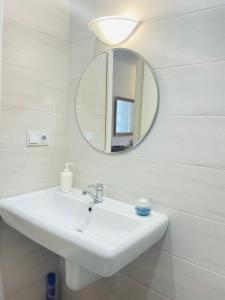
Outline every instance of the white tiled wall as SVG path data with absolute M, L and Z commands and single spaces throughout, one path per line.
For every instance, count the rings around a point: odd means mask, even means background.
M 69 22 L 69 14 L 70 4 L 69 0 L 39 1 L 34 0 L 26 1 L 5 0 L 3 36 L 3 62 L 2 85 L 2 118 L 0 130 L 0 160 L 2 159 L 0 171 L 0 196 L 11 195 L 18 192 L 34 189 L 38 186 L 47 186 L 57 184 L 59 171 L 64 161 L 66 120 L 67 92 L 68 48 Z M 26 130 L 43 130 L 48 132 L 50 136 L 50 146 L 42 148 L 25 148 Z
M 225 106 L 224 102 L 225 86 L 225 0 L 172 0 L 168 1 L 156 0 L 126 0 L 120 1 L 72 0 L 72 12 L 71 29 L 69 102 L 68 113 L 68 151 L 67 160 L 74 162 L 75 185 L 81 188 L 90 183 L 103 182 L 105 186 L 105 194 L 132 203 L 138 198 L 143 196 L 150 199 L 154 208 L 169 215 L 170 219 L 170 226 L 166 236 L 159 244 L 132 263 L 113 279 L 100 281 L 83 292 L 75 293 L 68 293 L 64 300 L 72 299 L 99 300 L 225 300 L 225 171 L 224 155 L 225 151 Z M 96 53 L 104 48 L 87 29 L 87 23 L 93 18 L 113 14 L 132 15 L 144 21 L 127 45 L 143 55 L 152 65 L 159 85 L 160 99 L 159 113 L 152 131 L 144 142 L 133 151 L 125 155 L 107 156 L 93 150 L 83 139 L 74 120 L 74 100 L 77 83 L 85 67 Z
M 3 55 L 2 88 L 0 134 L 0 198 L 52 186 L 58 184 L 58 176 L 65 159 L 65 144 L 67 97 L 67 85 L 69 22 L 69 14 L 70 4 L 69 0 L 4 0 Z M 45 276 L 50 271 L 58 271 L 58 257 L 14 231 L 0 222 L 0 263 L 5 300 L 40 300 L 45 299 Z M 43 130 L 48 132 L 50 136 L 50 145 L 46 147 L 26 148 L 26 130 Z

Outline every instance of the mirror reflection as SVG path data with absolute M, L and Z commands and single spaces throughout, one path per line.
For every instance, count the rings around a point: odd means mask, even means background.
M 133 135 L 133 131 L 134 111 L 134 99 L 128 99 L 120 97 L 116 97 L 114 101 L 114 108 L 115 106 L 113 120 L 114 118 L 114 136 L 118 136 L 122 135 L 126 136 L 127 135 Z
M 125 49 L 112 49 L 97 56 L 90 64 L 85 71 L 79 83 L 76 99 L 76 115 L 79 127 L 85 139 L 96 149 L 106 153 L 110 153 L 119 152 L 131 149 L 137 145 L 145 138 L 151 127 L 154 120 L 158 104 L 158 92 L 156 82 L 152 72 L 147 62 L 138 53 Z

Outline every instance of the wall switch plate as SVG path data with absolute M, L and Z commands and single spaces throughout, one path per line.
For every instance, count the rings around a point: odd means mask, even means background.
M 27 134 L 27 146 L 48 146 L 49 144 L 49 138 L 48 133 L 40 131 L 28 131 Z

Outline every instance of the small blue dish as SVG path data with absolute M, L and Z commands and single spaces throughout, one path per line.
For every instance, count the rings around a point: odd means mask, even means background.
M 150 208 L 144 207 L 146 208 L 142 207 L 135 207 L 136 213 L 137 215 L 142 216 L 148 216 L 150 214 L 151 210 Z

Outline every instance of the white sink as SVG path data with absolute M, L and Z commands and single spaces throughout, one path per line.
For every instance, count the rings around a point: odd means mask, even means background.
M 89 211 L 91 199 L 89 196 L 83 196 L 80 190 L 74 189 L 73 192 L 66 194 L 60 192 L 59 188 L 54 188 L 19 196 L 2 199 L 0 202 L 0 212 L 4 221 L 15 229 L 36 242 L 61 256 L 65 258 L 66 276 L 67 285 L 74 290 L 82 289 L 91 283 L 102 277 L 108 277 L 113 275 L 124 267 L 161 239 L 165 232 L 168 224 L 168 219 L 166 215 L 153 211 L 149 217 L 140 217 L 135 214 L 134 206 L 104 197 L 104 202 L 99 204 L 92 205 L 92 212 Z

